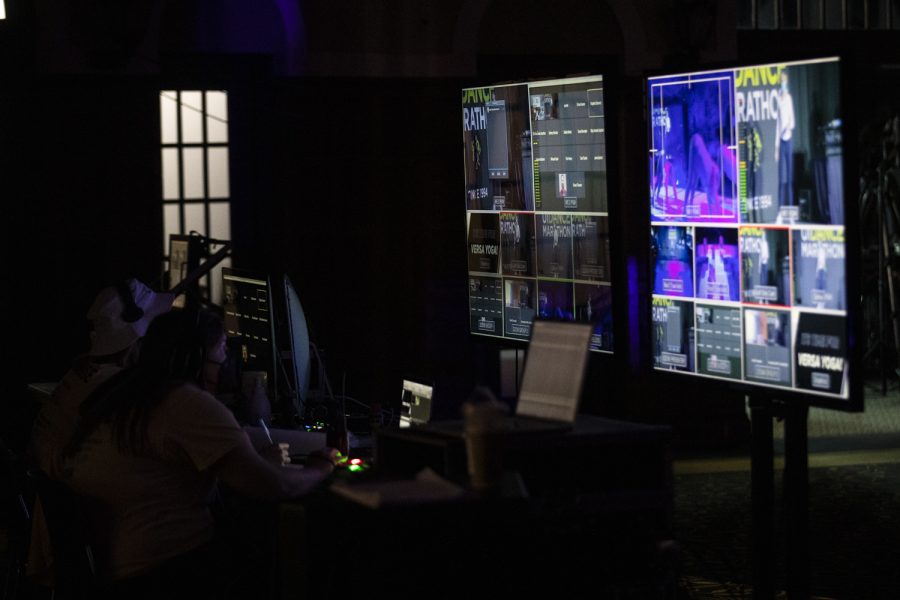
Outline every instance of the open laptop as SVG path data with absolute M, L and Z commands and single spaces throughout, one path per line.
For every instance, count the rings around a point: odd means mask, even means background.
M 402 384 L 402 388 L 399 427 L 404 428 L 417 425 L 424 425 L 430 421 L 434 387 L 431 383 L 420 379 L 404 378 Z
M 532 332 L 514 416 L 506 417 L 501 426 L 506 433 L 532 433 L 566 431 L 572 429 L 577 415 L 586 367 L 589 355 L 589 346 L 593 328 L 590 324 L 546 321 L 535 321 L 532 326 Z M 436 433 L 461 434 L 464 428 L 463 420 L 430 422 L 425 428 Z

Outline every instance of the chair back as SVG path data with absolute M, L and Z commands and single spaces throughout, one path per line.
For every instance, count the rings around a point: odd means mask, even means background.
M 5 600 L 16 600 L 24 584 L 28 555 L 29 541 L 31 533 L 31 508 L 33 501 L 28 492 L 25 462 L 20 455 L 7 445 L 4 439 L 0 436 L 0 530 L 5 530 L 7 537 L 7 553 L 0 555 L 0 599 Z
M 89 533 L 90 523 L 83 499 L 63 482 L 52 479 L 39 469 L 28 469 L 27 475 L 41 504 L 49 535 L 53 559 L 55 580 L 54 591 L 54 599 L 97 597 L 101 589 Z

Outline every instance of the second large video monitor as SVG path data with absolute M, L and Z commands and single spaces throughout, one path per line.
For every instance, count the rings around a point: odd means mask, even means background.
M 535 318 L 593 323 L 592 351 L 613 351 L 611 275 L 604 101 L 602 76 L 576 78 L 462 89 L 462 109 L 464 140 L 465 196 L 467 216 L 469 324 L 470 333 L 527 342 Z
M 852 408 L 849 378 L 851 318 L 847 256 L 839 60 L 833 58 L 655 77 L 648 80 L 649 174 L 652 286 L 653 361 L 655 368 L 798 392 L 820 398 L 821 403 Z

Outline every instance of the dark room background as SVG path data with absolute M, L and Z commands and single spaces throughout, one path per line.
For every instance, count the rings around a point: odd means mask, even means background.
M 10 428 L 23 411 L 25 383 L 57 380 L 89 340 L 85 313 L 96 291 L 127 275 L 158 284 L 162 267 L 162 232 L 159 91 L 165 89 L 228 89 L 231 160 L 231 222 L 235 267 L 291 276 L 303 302 L 313 339 L 323 349 L 332 382 L 346 381 L 347 393 L 366 403 L 397 403 L 402 374 L 423 374 L 447 391 L 437 413 L 452 416 L 477 382 L 499 389 L 498 345 L 467 334 L 465 227 L 459 93 L 464 86 L 583 73 L 604 73 L 610 118 L 611 168 L 616 355 L 592 357 L 585 399 L 587 411 L 657 421 L 684 421 L 683 434 L 723 440 L 743 417 L 743 397 L 702 399 L 693 381 L 666 382 L 664 396 L 648 372 L 646 301 L 647 280 L 643 98 L 640 75 L 666 67 L 792 55 L 799 50 L 768 39 L 766 32 L 738 32 L 735 2 L 660 0 L 588 2 L 562 0 L 537 8 L 506 0 L 336 2 L 321 0 L 72 2 L 64 9 L 49 1 L 7 2 L 8 19 L 0 24 L 3 80 L 0 90 L 4 233 L 5 404 Z M 851 51 L 864 64 L 879 43 L 850 33 L 834 38 L 796 32 L 805 53 Z M 684 412 L 704 415 L 691 426 Z

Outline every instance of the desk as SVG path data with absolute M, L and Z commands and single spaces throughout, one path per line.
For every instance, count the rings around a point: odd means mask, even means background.
M 281 599 L 328 598 L 358 594 L 424 598 L 465 597 L 484 594 L 547 593 L 552 597 L 615 596 L 655 598 L 672 592 L 675 557 L 668 542 L 672 499 L 668 428 L 627 423 L 590 417 L 572 431 L 542 438 L 538 443 L 524 439 L 511 442 L 507 454 L 507 468 L 516 468 L 526 483 L 528 496 L 480 496 L 469 493 L 455 501 L 369 509 L 322 490 L 300 504 L 282 506 L 282 516 L 297 533 L 287 536 L 292 549 L 282 544 L 281 567 Z M 454 473 L 465 453 L 461 438 L 411 429 L 376 433 L 376 476 L 403 477 L 424 466 Z M 578 453 L 581 458 L 560 464 L 559 457 Z
M 296 562 L 282 569 L 281 600 L 302 599 L 379 597 L 400 598 L 462 598 L 490 594 L 502 599 L 514 594 L 533 598 L 538 591 L 549 597 L 605 597 L 662 598 L 674 572 L 674 556 L 668 553 L 653 526 L 640 519 L 608 514 L 603 517 L 548 510 L 525 499 L 497 499 L 372 510 L 338 499 L 319 496 L 307 500 L 300 509 L 289 511 L 295 527 L 301 527 L 303 544 L 294 543 Z
M 668 528 L 672 505 L 671 431 L 669 427 L 628 422 L 580 414 L 571 430 L 527 435 L 512 434 L 506 437 L 504 467 L 521 474 L 530 496 L 579 506 L 584 511 L 604 511 L 635 508 L 636 503 L 646 510 L 656 511 L 662 528 Z M 461 429 L 454 431 L 422 427 L 409 429 L 379 430 L 375 440 L 375 461 L 382 473 L 393 476 L 410 476 L 428 466 L 451 480 L 466 484 L 466 451 Z

